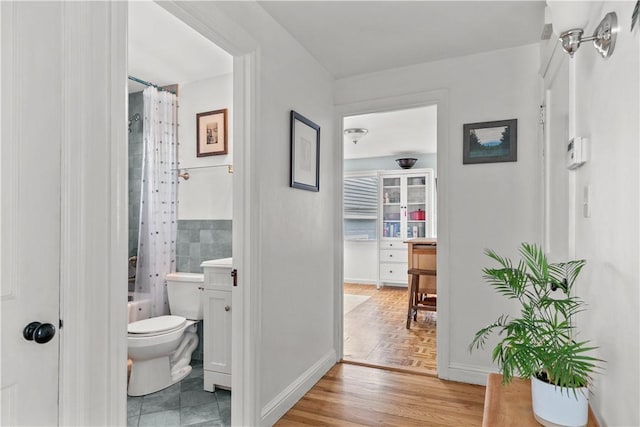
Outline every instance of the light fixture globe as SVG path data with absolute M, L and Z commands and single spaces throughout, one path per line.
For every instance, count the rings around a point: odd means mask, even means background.
M 396 161 L 401 168 L 405 169 L 409 169 L 413 167 L 417 161 L 419 159 L 415 158 L 398 158 L 400 159 L 396 159 Z
M 583 29 L 571 29 L 560 34 L 559 39 L 562 43 L 563 49 L 572 57 L 577 50 L 580 46 L 581 40 L 583 33 Z
M 368 133 L 368 129 L 364 128 L 349 128 L 344 130 L 344 135 L 348 138 L 355 144 L 361 139 Z

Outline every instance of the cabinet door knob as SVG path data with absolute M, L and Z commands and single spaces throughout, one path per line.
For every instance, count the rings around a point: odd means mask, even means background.
M 201 291 L 204 291 L 204 287 L 199 287 L 197 288 Z
M 226 312 L 230 311 L 230 306 L 226 305 L 228 306 L 225 306 L 224 308 Z
M 394 255 L 390 254 L 389 257 L 392 258 L 393 256 Z

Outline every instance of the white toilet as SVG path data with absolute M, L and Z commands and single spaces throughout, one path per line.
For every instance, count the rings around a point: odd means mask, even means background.
M 187 376 L 191 371 L 191 356 L 198 344 L 197 329 L 197 322 L 203 318 L 203 309 L 200 292 L 203 288 L 203 274 L 191 273 L 171 273 L 166 276 L 168 297 L 171 315 L 160 316 L 133 322 L 128 325 L 128 356 L 132 361 L 131 374 L 128 387 L 128 396 L 142 396 L 161 390 L 178 382 Z

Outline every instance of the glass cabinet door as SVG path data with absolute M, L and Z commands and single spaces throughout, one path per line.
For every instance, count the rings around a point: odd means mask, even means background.
M 401 177 L 386 177 L 382 179 L 382 228 L 381 232 L 382 237 L 393 238 L 398 238 L 402 237 L 401 222 L 402 209 L 401 202 Z
M 427 202 L 426 198 L 427 190 L 426 186 L 427 182 L 426 176 L 408 176 L 406 184 L 407 191 L 406 210 L 407 227 L 406 234 L 407 238 L 422 238 L 426 237 L 427 229 Z

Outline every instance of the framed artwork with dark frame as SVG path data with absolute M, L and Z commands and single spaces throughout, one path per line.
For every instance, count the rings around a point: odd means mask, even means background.
M 517 119 L 467 124 L 463 124 L 463 164 L 473 164 L 503 162 L 513 162 L 517 161 Z
M 292 110 L 291 113 L 290 133 L 291 141 L 291 159 L 290 187 L 317 192 L 319 191 L 320 143 L 320 127 L 307 118 Z
M 200 113 L 196 114 L 197 157 L 201 157 L 217 155 L 224 155 L 228 153 L 227 108 L 218 110 Z

